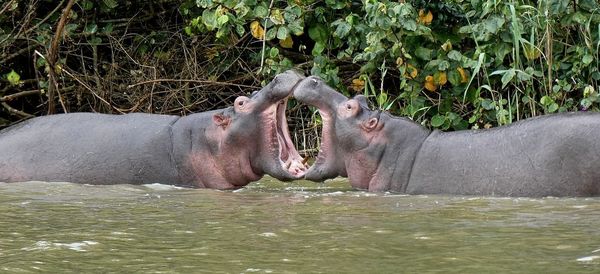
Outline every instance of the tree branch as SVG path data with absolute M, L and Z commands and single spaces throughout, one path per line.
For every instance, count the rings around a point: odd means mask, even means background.
M 49 66 L 49 73 L 48 98 L 48 114 L 51 114 L 55 113 L 55 103 L 54 99 L 55 95 L 55 90 L 58 90 L 58 83 L 56 79 L 57 78 L 55 70 L 56 68 L 56 63 L 58 55 L 58 49 L 63 35 L 63 31 L 68 18 L 72 7 L 76 0 L 69 0 L 66 6 L 63 10 L 61 17 L 58 23 L 56 28 L 56 32 L 51 44 L 47 57 L 47 61 Z

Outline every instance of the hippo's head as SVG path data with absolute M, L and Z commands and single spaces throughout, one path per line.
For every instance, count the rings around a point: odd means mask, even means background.
M 294 97 L 303 103 L 317 107 L 322 119 L 322 132 L 321 147 L 314 163 L 305 173 L 305 178 L 314 181 L 321 181 L 338 176 L 349 177 L 351 184 L 355 187 L 365 189 L 369 187 L 369 177 L 373 176 L 383 149 L 378 144 L 384 122 L 380 120 L 381 111 L 371 111 L 367 106 L 365 96 L 359 95 L 352 99 L 346 97 L 325 84 L 319 77 L 312 76 L 306 78 L 297 85 L 294 91 Z
M 233 106 L 217 112 L 213 116 L 213 122 L 218 127 L 216 139 L 219 143 L 219 152 L 215 153 L 219 155 L 217 165 L 224 167 L 218 172 L 234 187 L 242 186 L 261 177 L 265 173 L 281 180 L 289 180 L 301 178 L 306 168 L 302 158 L 298 153 L 291 140 L 285 114 L 288 99 L 294 88 L 305 77 L 297 72 L 290 70 L 276 76 L 272 81 L 260 90 L 253 93 L 250 97 L 242 96 L 235 99 Z

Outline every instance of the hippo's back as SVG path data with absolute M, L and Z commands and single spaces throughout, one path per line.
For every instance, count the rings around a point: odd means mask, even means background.
M 142 114 L 113 115 L 86 113 L 70 113 L 35 118 L 0 131 L 0 181 L 10 182 L 34 180 L 55 181 L 65 181 L 78 183 L 101 184 L 131 183 L 133 184 L 162 182 L 176 179 L 177 175 L 172 163 L 171 125 L 177 120 L 177 116 Z
M 565 113 L 528 119 L 503 127 L 487 130 L 463 131 L 446 133 L 434 132 L 424 143 L 414 164 L 409 185 L 407 189 L 408 193 L 432 193 L 519 196 L 592 196 L 600 194 L 600 144 L 597 140 L 600 135 L 600 113 Z

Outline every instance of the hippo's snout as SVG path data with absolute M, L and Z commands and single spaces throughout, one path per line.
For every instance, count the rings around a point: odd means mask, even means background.
M 316 76 L 310 76 L 301 81 L 294 89 L 293 95 L 297 100 L 309 105 L 315 106 L 321 110 L 330 112 L 334 110 L 338 104 L 344 102 L 347 98 L 330 87 L 320 78 Z
M 307 77 L 296 85 L 293 94 L 294 98 L 307 104 L 311 104 L 314 102 L 319 100 L 319 86 L 322 82 L 322 80 L 315 76 Z
M 294 70 L 289 70 L 277 75 L 271 82 L 269 85 L 271 90 L 271 96 L 277 100 L 282 99 L 286 97 L 291 95 L 294 89 L 305 77 L 304 75 Z

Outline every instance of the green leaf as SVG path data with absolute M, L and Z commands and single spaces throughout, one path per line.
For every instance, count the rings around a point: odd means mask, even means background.
M 308 32 L 311 39 L 317 42 L 324 43 L 327 41 L 328 37 L 328 33 L 326 27 L 320 24 L 317 24 L 309 28 Z
M 243 36 L 246 30 L 245 29 L 242 25 L 237 24 L 235 27 L 236 28 L 236 32 L 239 36 Z
M 207 28 L 208 31 L 211 31 L 216 28 L 217 25 L 215 12 L 216 11 L 207 9 L 203 11 L 202 16 L 202 21 Z
M 334 36 L 341 38 L 342 38 L 346 37 L 349 33 L 351 29 L 351 26 L 346 21 L 339 19 L 339 20 L 335 22 L 334 21 L 334 25 L 337 25 L 336 30 L 334 32 Z
M 224 26 L 229 20 L 229 16 L 225 14 L 224 14 L 220 16 L 219 16 L 217 20 L 217 25 L 220 27 Z
M 461 61 L 463 57 L 463 55 L 459 52 L 456 50 L 450 50 L 452 51 L 448 52 L 447 57 L 451 60 L 457 61 Z
M 280 26 L 277 31 L 277 38 L 281 40 L 285 40 L 288 37 L 289 33 L 288 29 L 284 26 Z
M 315 56 L 321 55 L 321 54 L 324 50 L 325 49 L 325 45 L 324 44 L 320 42 L 316 42 L 312 51 L 312 55 Z
M 588 65 L 593 62 L 594 58 L 593 56 L 589 54 L 585 54 L 583 58 L 582 57 L 582 62 L 587 65 Z
M 184 32 L 187 34 L 185 35 L 191 36 L 193 35 L 192 28 L 190 26 L 186 26 L 184 29 Z
M 67 24 L 65 27 L 66 32 L 70 34 L 75 32 L 78 27 L 78 24 Z
M 495 109 L 496 105 L 496 103 L 490 99 L 486 99 L 488 98 L 482 100 L 481 105 L 485 110 L 491 110 Z
M 271 28 L 267 31 L 265 35 L 265 39 L 268 41 L 269 40 L 271 40 L 275 38 L 277 34 L 277 28 L 273 27 Z
M 90 45 L 95 46 L 100 45 L 102 43 L 102 39 L 99 37 L 94 37 L 88 40 L 88 41 Z
M 20 75 L 16 72 L 13 70 L 11 70 L 11 72 L 7 74 L 6 73 L 6 77 L 9 82 L 12 86 L 18 85 L 20 82 Z
M 447 75 L 448 79 L 452 86 L 459 86 L 461 83 L 461 77 L 459 73 L 456 69 L 455 69 L 448 71 Z
M 591 12 L 595 9 L 599 9 L 600 7 L 600 2 L 599 4 L 597 0 L 580 0 L 579 3 L 579 7 L 589 12 Z
M 411 19 L 408 19 L 404 20 L 400 20 L 400 23 L 405 30 L 412 31 L 414 32 L 417 28 L 417 24 L 415 20 Z
M 427 61 L 431 60 L 431 57 L 433 50 L 427 48 L 421 47 L 420 47 L 415 50 L 415 56 L 423 60 Z
M 544 106 L 548 106 L 554 103 L 554 100 L 550 97 L 546 95 L 547 96 L 543 96 L 540 100 L 540 103 Z
M 481 68 L 481 66 L 485 61 L 485 52 L 484 54 L 483 52 L 479 54 L 477 65 L 476 63 L 474 70 L 468 83 L 465 89 L 465 91 L 463 97 L 463 102 L 464 102 L 466 98 L 467 92 L 473 81 L 476 76 L 479 72 Z
M 441 71 L 445 71 L 450 67 L 450 63 L 448 61 L 444 60 L 443 60 L 439 62 L 438 66 L 438 70 Z
M 270 17 L 269 17 L 274 24 L 279 25 L 284 24 L 285 22 L 285 20 L 281 12 L 281 10 L 277 9 L 275 9 L 271 11 L 271 13 Z
M 304 31 L 304 26 L 303 28 L 304 23 L 302 19 L 298 19 L 288 24 L 288 26 L 287 26 L 290 32 L 297 36 L 298 36 L 302 35 Z
M 196 0 L 196 6 L 203 8 L 206 8 L 212 5 L 213 5 L 213 1 L 211 0 Z
M 88 33 L 93 34 L 97 32 L 98 27 L 97 25 L 92 23 L 92 24 L 87 25 L 85 28 L 84 32 Z
M 403 18 L 408 16 L 412 14 L 413 12 L 412 6 L 409 4 L 404 3 L 400 3 L 395 6 L 392 9 L 396 16 Z
M 580 103 L 581 107 L 585 109 L 586 109 L 590 108 L 593 102 L 589 98 L 585 98 L 580 101 Z
M 496 118 L 499 125 L 504 125 L 508 124 L 509 121 L 508 118 L 510 114 L 509 113 L 506 109 L 502 109 L 496 112 Z
M 82 3 L 82 7 L 85 11 L 89 11 L 90 10 L 94 7 L 94 3 L 93 2 L 88 0 L 84 0 Z
M 551 113 L 553 113 L 557 111 L 559 107 L 560 106 L 556 103 L 552 103 L 548 108 L 548 112 Z
M 329 8 L 336 9 L 342 9 L 346 7 L 346 1 L 332 0 L 325 0 L 325 2 Z
M 388 95 L 387 93 L 382 91 L 378 96 L 377 99 L 378 106 L 380 109 L 383 108 L 388 99 Z
M 502 84 L 502 88 L 505 88 L 508 83 L 513 79 L 516 74 L 516 73 L 514 69 L 510 69 L 505 73 L 501 79 Z
M 36 61 L 36 68 L 41 68 L 45 66 L 46 64 L 46 59 L 42 58 L 38 58 Z
M 269 56 L 272 58 L 276 58 L 279 54 L 279 52 L 278 48 L 274 47 L 272 48 L 271 48 L 269 52 Z
M 431 120 L 431 125 L 434 127 L 439 127 L 443 125 L 447 117 L 437 114 L 433 116 Z
M 262 18 L 264 18 L 268 16 L 268 8 L 262 5 L 259 5 L 255 7 L 253 12 L 255 17 Z
M 568 9 L 569 0 L 551 0 L 547 2 L 549 2 L 550 9 L 551 14 L 559 14 Z
M 118 2 L 115 0 L 103 0 L 104 5 L 110 9 L 113 9 L 117 7 L 118 6 Z
M 111 33 L 113 30 L 113 24 L 111 23 L 109 23 L 103 27 L 102 30 L 103 33 Z
M 520 81 L 530 81 L 532 78 L 533 77 L 529 74 L 520 70 L 518 70 L 517 73 L 517 79 Z

